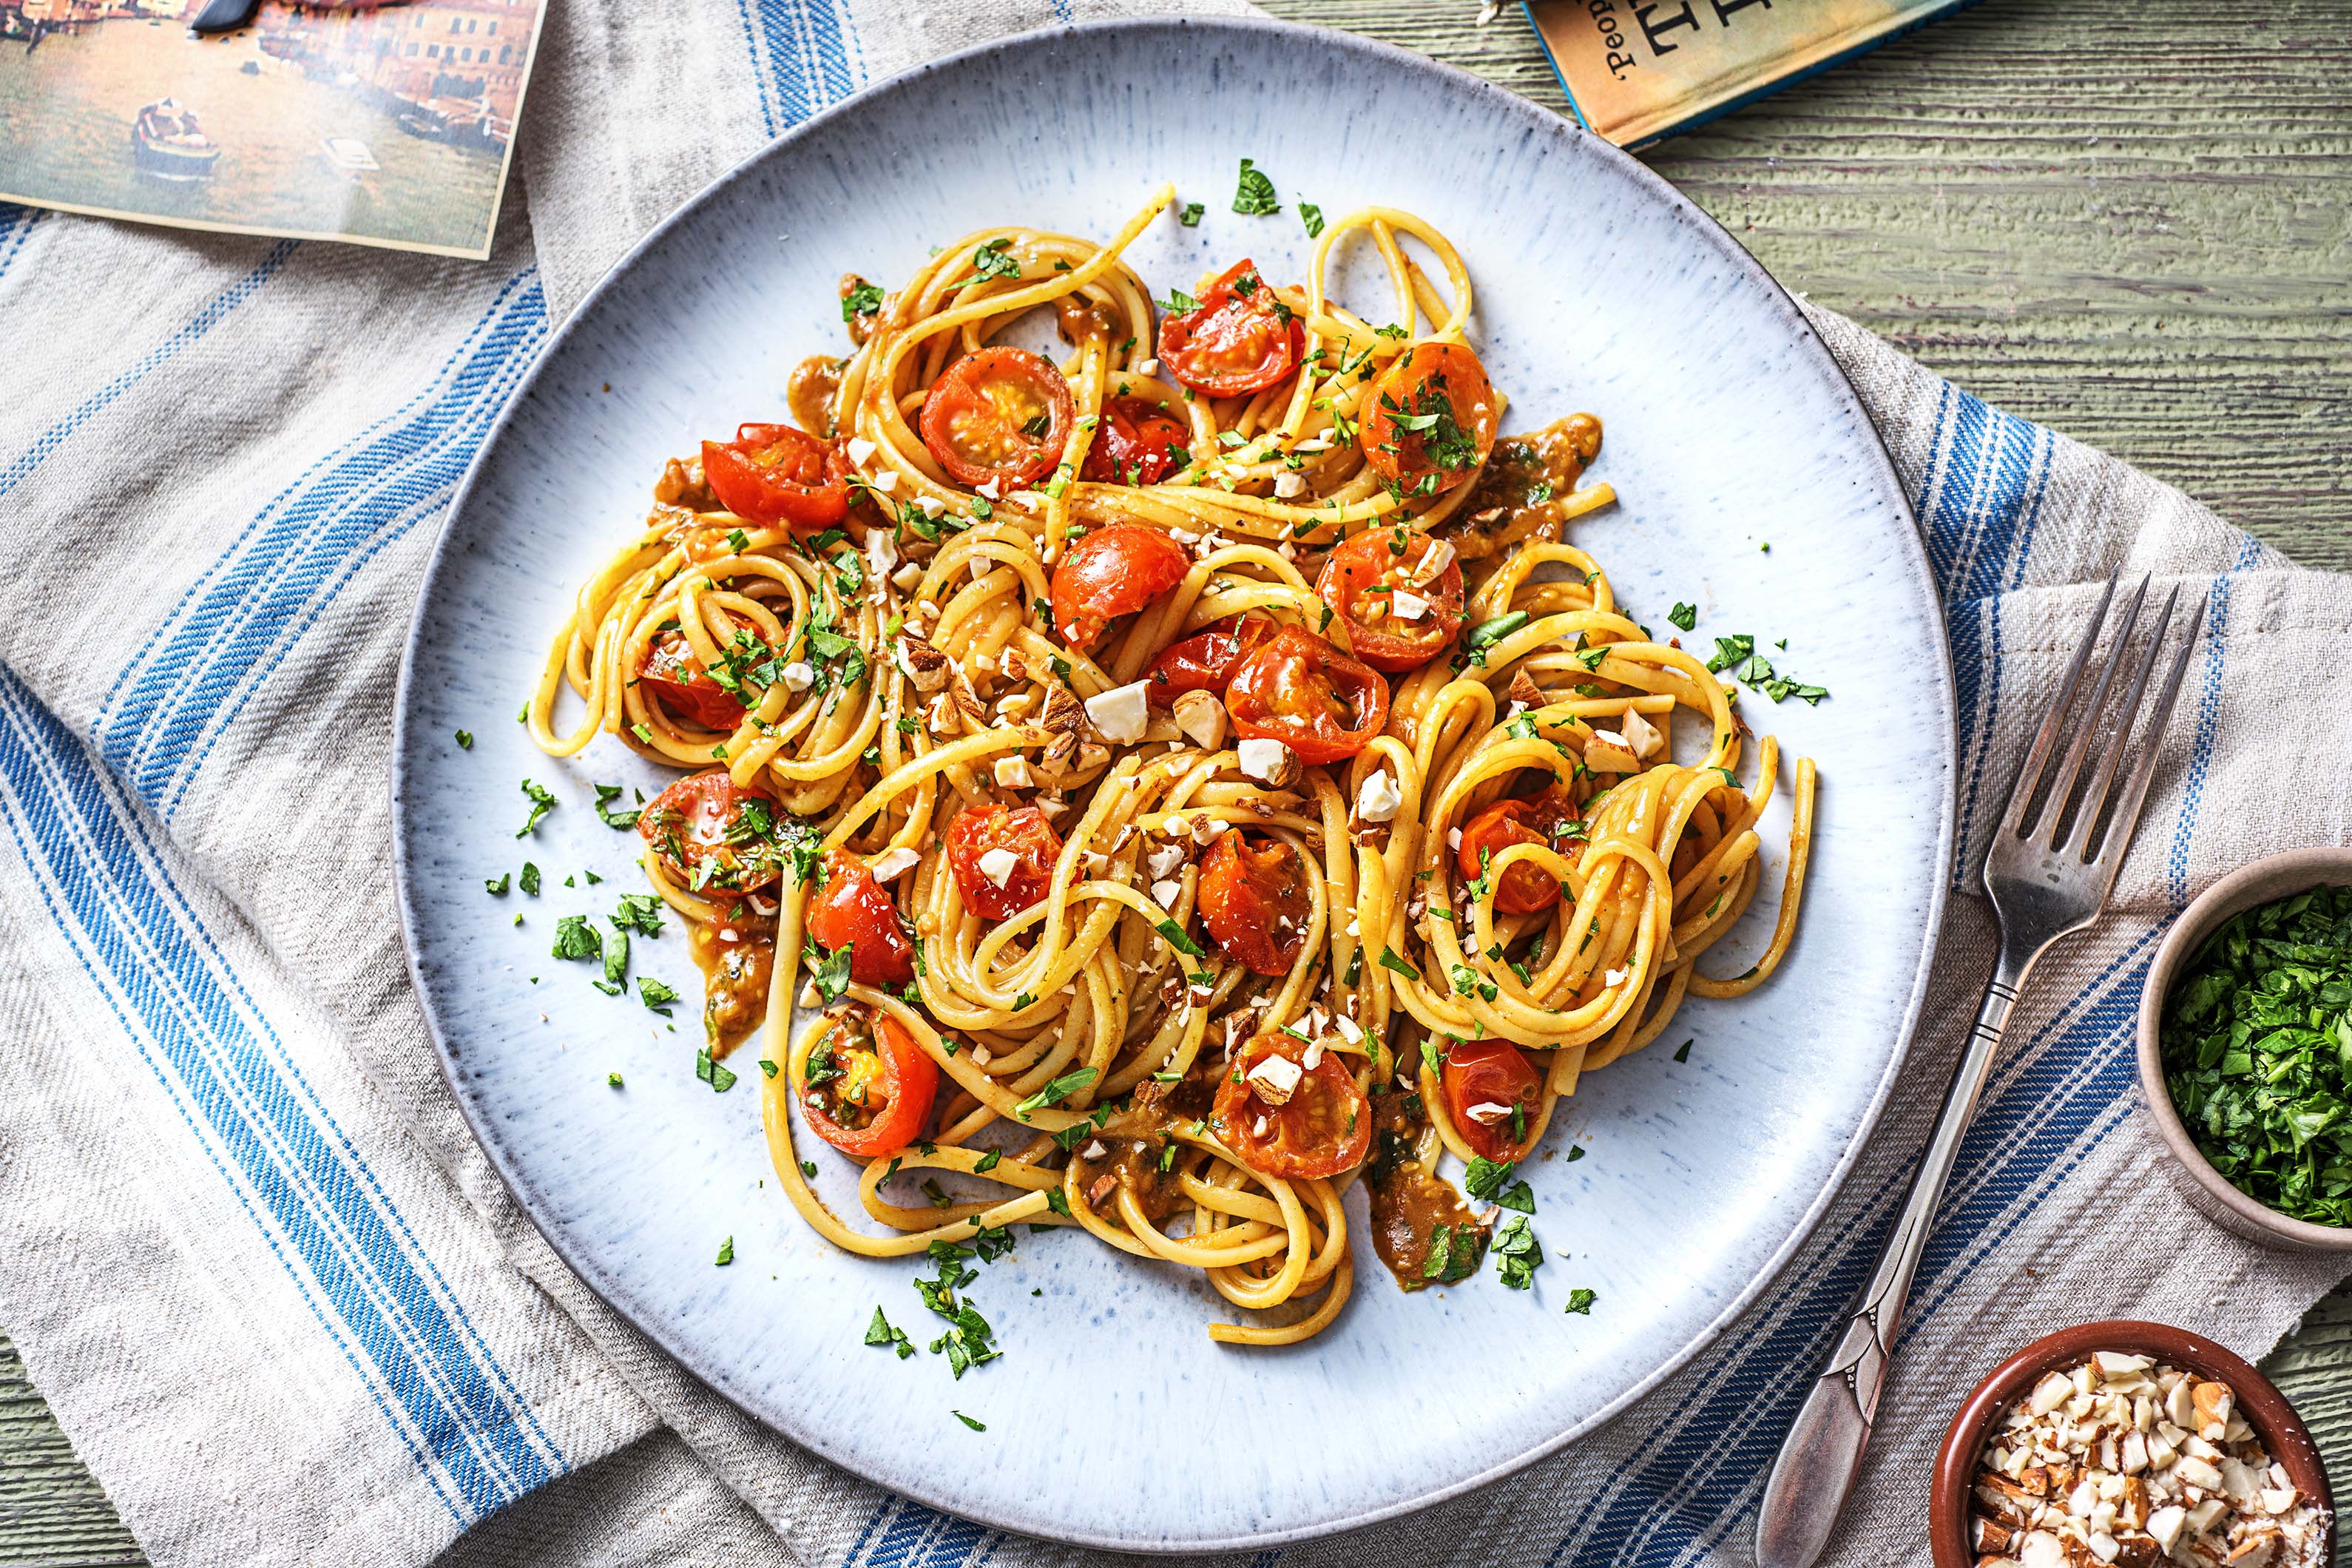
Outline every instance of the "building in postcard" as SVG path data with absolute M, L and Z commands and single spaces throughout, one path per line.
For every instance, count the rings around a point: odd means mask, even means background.
M 403 104 L 402 125 L 413 133 L 483 148 L 503 148 L 509 138 L 522 90 L 537 0 L 415 0 L 407 5 L 361 9 L 296 7 L 282 28 L 265 36 L 264 49 L 297 60 L 316 75 L 362 84 Z

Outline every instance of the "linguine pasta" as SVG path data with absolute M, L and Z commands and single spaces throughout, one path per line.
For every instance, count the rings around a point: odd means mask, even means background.
M 1814 767 L 1749 739 L 1717 672 L 1631 619 L 1570 525 L 1614 496 L 1579 480 L 1601 442 L 1590 416 L 1497 441 L 1501 407 L 1468 348 L 1472 281 L 1453 244 L 1410 213 L 1373 206 L 1328 224 L 1300 283 L 1259 279 L 1246 262 L 1161 306 L 1121 254 L 1173 201 L 1165 188 L 1105 244 L 1007 224 L 961 236 L 892 292 L 845 280 L 853 352 L 804 363 L 792 383 L 801 432 L 763 426 L 668 467 L 645 526 L 583 584 L 527 709 L 531 735 L 558 757 L 607 737 L 689 774 L 641 818 L 652 887 L 686 921 L 711 984 L 704 1020 L 714 1057 L 756 1038 L 768 1145 L 788 1201 L 827 1240 L 865 1256 L 910 1256 L 1022 1225 L 1076 1227 L 1120 1251 L 1197 1268 L 1245 1318 L 1208 1331 L 1232 1343 L 1291 1343 L 1327 1327 L 1354 1288 L 1346 1189 L 1370 1186 L 1374 1249 L 1407 1288 L 1459 1278 L 1491 1230 L 1437 1175 L 1441 1154 L 1506 1164 L 1533 1150 L 1581 1077 L 1658 1039 L 1687 995 L 1736 997 L 1766 982 L 1791 946 L 1811 826 Z M 1700 970 L 1769 877 L 1759 820 L 1779 787 L 1795 799 L 1778 914 L 1761 959 L 1733 977 Z M 820 1140 L 862 1162 L 858 1216 L 835 1214 L 803 1173 Z M 1326 291 L 1341 247 L 1367 247 L 1386 266 L 1386 291 L 1349 304 Z M 1067 350 L 1049 380 L 1003 341 L 1009 327 L 1050 310 Z M 816 1020 L 788 1040 L 794 1001 Z

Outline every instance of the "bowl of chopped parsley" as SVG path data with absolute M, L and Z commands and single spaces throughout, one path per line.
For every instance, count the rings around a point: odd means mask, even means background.
M 2261 860 L 2219 880 L 2182 912 L 2155 954 L 2138 1013 L 2138 1070 L 2147 1104 L 2192 1202 L 2225 1226 L 2252 1239 L 2305 1251 L 2352 1251 L 2352 847 L 2294 851 Z

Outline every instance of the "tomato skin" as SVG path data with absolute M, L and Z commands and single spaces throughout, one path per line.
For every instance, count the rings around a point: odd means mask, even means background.
M 1512 1139 L 1509 1119 L 1490 1123 L 1469 1117 L 1469 1108 L 1484 1103 L 1524 1106 L 1526 1122 L 1531 1126 L 1540 1104 L 1542 1078 L 1518 1047 L 1506 1041 L 1489 1039 L 1451 1046 L 1440 1071 L 1447 1109 L 1458 1132 L 1474 1152 L 1494 1162 L 1516 1162 L 1525 1154 L 1527 1148 Z
M 1301 628 L 1286 626 L 1245 658 L 1231 680 L 1226 704 L 1238 735 L 1280 740 L 1308 764 L 1325 764 L 1355 756 L 1385 729 L 1390 700 L 1387 680 L 1371 668 Z
M 1099 637 L 1111 618 L 1142 610 L 1174 589 L 1192 567 L 1185 551 L 1159 529 L 1139 524 L 1118 523 L 1089 532 L 1064 553 L 1050 581 L 1051 605 L 1057 632 L 1072 647 L 1084 647 Z
M 846 514 L 850 493 L 845 479 L 832 461 L 835 448 L 817 437 L 787 425 L 743 424 L 732 443 L 703 442 L 705 480 L 717 498 L 734 514 L 764 526 L 783 523 L 796 529 L 820 530 L 841 522 Z
M 772 858 L 746 855 L 744 846 L 729 842 L 728 835 L 742 816 L 747 803 L 758 802 L 772 823 L 781 815 L 776 801 L 763 791 L 737 785 L 726 769 L 719 768 L 675 781 L 640 813 L 637 831 L 667 875 L 690 889 L 697 864 L 708 858 L 719 867 L 703 889 L 746 894 L 774 884 L 781 869 Z
M 1104 403 L 1102 419 L 1081 470 L 1081 479 L 1096 482 L 1156 485 L 1186 465 L 1192 432 L 1188 425 L 1155 402 L 1139 396 L 1114 397 Z
M 950 868 L 966 909 L 986 921 L 1000 921 L 1013 918 L 1043 902 L 1048 894 L 1055 864 L 1064 847 L 1061 837 L 1034 806 L 1013 808 L 990 802 L 963 811 L 949 826 L 944 839 Z M 1002 888 L 992 882 L 980 866 L 982 856 L 999 847 L 1014 855 L 1017 862 Z
M 1356 657 L 1376 668 L 1395 674 L 1414 669 L 1446 652 L 1462 625 L 1465 596 L 1463 574 L 1449 547 L 1407 530 L 1400 553 L 1395 529 L 1376 529 L 1356 534 L 1333 550 L 1318 579 L 1318 593 L 1337 616 L 1346 621 Z M 1416 621 L 1386 613 L 1399 588 L 1428 600 L 1428 610 Z M 1449 559 L 1431 581 L 1415 586 L 1410 581 L 1432 550 L 1444 548 Z
M 1047 477 L 1061 460 L 1076 416 L 1067 382 L 1050 363 L 1034 353 L 1009 346 L 991 346 L 950 364 L 929 388 L 919 414 L 920 434 L 927 448 L 953 479 L 973 488 L 994 480 L 1004 489 L 1022 488 Z M 1049 422 L 1044 437 L 1031 436 L 1024 427 L 1041 415 Z
M 1277 624 L 1269 616 L 1253 611 L 1218 620 L 1201 632 L 1169 646 L 1156 657 L 1147 671 L 1149 699 L 1154 706 L 1170 707 L 1177 696 L 1193 690 L 1224 691 L 1244 658 L 1275 635 Z
M 1306 1042 L 1278 1032 L 1260 1035 L 1242 1049 L 1220 1079 L 1212 1114 L 1212 1130 L 1247 1166 L 1263 1173 L 1292 1180 L 1331 1177 L 1361 1163 L 1370 1148 L 1372 1124 L 1368 1102 L 1339 1055 L 1324 1053 L 1312 1068 L 1304 1067 Z M 1301 1077 L 1288 1101 L 1279 1106 L 1266 1104 L 1247 1075 L 1257 1064 L 1273 1055 L 1284 1056 L 1301 1067 Z M 1255 1131 L 1261 1117 L 1267 1127 L 1264 1134 Z
M 1219 397 L 1255 393 L 1279 382 L 1296 371 L 1304 353 L 1304 327 L 1295 317 L 1286 321 L 1276 308 L 1274 289 L 1260 278 L 1253 261 L 1244 258 L 1215 280 L 1193 310 L 1169 317 L 1161 325 L 1159 341 L 1160 357 L 1171 375 L 1187 386 Z
M 1472 817 L 1464 826 L 1456 856 L 1459 871 L 1466 879 L 1481 876 L 1481 851 L 1496 856 L 1512 844 L 1545 844 L 1559 847 L 1550 830 L 1562 821 L 1577 817 L 1577 808 L 1561 801 L 1555 790 L 1531 800 L 1509 799 L 1497 801 Z M 1533 864 L 1517 863 L 1505 869 L 1495 894 L 1495 909 L 1505 914 L 1532 914 L 1550 909 L 1562 899 L 1560 880 Z
M 873 1159 L 892 1153 L 917 1141 L 924 1130 L 935 1099 L 940 1078 L 937 1065 L 912 1035 L 889 1014 L 858 1007 L 837 1014 L 828 1037 L 837 1063 L 845 1051 L 870 1051 L 879 1069 L 872 1080 L 880 1092 L 884 1106 L 864 1128 L 846 1124 L 835 1115 L 843 1102 L 824 1090 L 829 1085 L 801 1086 L 800 1101 L 812 1130 L 834 1147 L 856 1158 Z M 865 1109 L 870 1110 L 874 1095 L 868 1090 Z
M 912 947 L 902 929 L 894 902 L 856 856 L 837 849 L 828 853 L 824 863 L 824 887 L 809 903 L 805 919 L 806 932 L 822 947 L 831 952 L 854 943 L 850 978 L 868 986 L 896 986 L 913 979 Z
M 704 729 L 730 733 L 742 723 L 746 706 L 719 684 L 696 656 L 684 633 L 675 629 L 659 633 L 649 641 L 636 666 L 637 684 L 659 696 L 665 710 L 677 717 L 683 717 Z M 750 629 L 747 622 L 730 615 L 726 617 L 738 632 Z
M 1492 384 L 1476 355 L 1464 345 L 1425 342 L 1402 355 L 1375 382 L 1359 437 L 1367 463 L 1385 479 L 1419 496 L 1442 493 L 1472 478 L 1486 462 L 1494 446 L 1499 416 Z M 1458 430 L 1455 440 L 1433 444 L 1427 437 L 1441 432 L 1408 430 L 1397 422 L 1400 414 L 1415 416 L 1440 412 L 1449 415 Z
M 1223 952 L 1256 973 L 1273 976 L 1286 974 L 1304 944 L 1313 905 L 1300 858 L 1287 845 L 1276 842 L 1256 847 L 1238 830 L 1228 830 L 1213 843 L 1202 860 L 1196 900 L 1204 923 Z

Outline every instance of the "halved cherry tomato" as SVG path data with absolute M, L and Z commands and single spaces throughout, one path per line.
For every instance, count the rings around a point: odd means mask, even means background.
M 1140 524 L 1118 523 L 1088 533 L 1065 552 L 1051 578 L 1051 606 L 1058 634 L 1072 647 L 1085 647 L 1101 634 L 1110 618 L 1141 610 L 1169 594 L 1181 581 L 1192 563 L 1184 550 L 1160 530 Z
M 1011 808 L 992 802 L 964 810 L 949 826 L 944 838 L 950 867 L 966 909 L 986 921 L 1006 921 L 1043 902 L 1048 892 L 1055 865 L 1064 846 L 1061 837 L 1035 806 Z M 982 865 L 983 857 L 996 848 L 1013 856 L 1013 864 L 1002 885 L 990 878 Z
M 1112 397 L 1104 404 L 1101 422 L 1082 468 L 1081 477 L 1089 481 L 1155 485 L 1189 463 L 1192 432 L 1188 425 L 1157 403 L 1139 396 Z
M 1392 673 L 1414 669 L 1446 651 L 1463 622 L 1464 579 L 1452 545 L 1403 527 L 1360 531 L 1334 549 L 1320 574 L 1317 590 L 1327 605 L 1347 622 L 1355 655 L 1376 668 Z
M 1176 696 L 1193 690 L 1224 691 L 1244 658 L 1275 634 L 1277 624 L 1269 616 L 1250 612 L 1217 620 L 1202 631 L 1169 646 L 1156 657 L 1147 671 L 1149 700 L 1157 706 L 1171 706 Z
M 935 1098 L 940 1076 L 937 1065 L 908 1031 L 891 1016 L 854 1003 L 838 1008 L 828 1020 L 825 1037 L 811 1049 L 804 1069 L 800 1099 L 812 1129 L 835 1148 L 862 1160 L 887 1155 L 915 1142 L 923 1132 Z
M 1367 462 L 1373 469 L 1411 494 L 1438 494 L 1473 477 L 1491 453 L 1498 425 L 1498 408 L 1490 381 L 1475 354 L 1460 344 L 1433 342 L 1419 344 L 1397 360 L 1375 383 L 1359 437 Z
M 1213 1111 L 1213 1129 L 1220 1140 L 1255 1171 L 1288 1179 L 1328 1178 L 1361 1163 L 1370 1147 L 1372 1123 L 1368 1102 L 1339 1055 L 1327 1052 L 1309 1068 L 1303 1064 L 1307 1044 L 1284 1032 L 1260 1035 L 1235 1055 L 1231 1067 L 1220 1079 Z M 1249 1076 L 1264 1060 L 1280 1056 L 1299 1069 L 1297 1080 L 1278 1104 L 1265 1096 L 1280 1089 Z
M 1208 931 L 1226 955 L 1255 973 L 1276 977 L 1288 972 L 1305 942 L 1312 901 L 1298 855 L 1279 841 L 1255 847 L 1240 830 L 1229 830 L 1213 843 L 1202 859 L 1197 902 Z
M 1441 1077 L 1448 1110 L 1464 1141 L 1478 1154 L 1496 1162 L 1516 1162 L 1526 1152 L 1524 1134 L 1540 1105 L 1541 1077 L 1521 1051 L 1509 1042 L 1490 1039 L 1451 1046 L 1444 1058 Z M 1516 1106 L 1521 1111 L 1517 1125 L 1522 1136 L 1514 1138 L 1515 1124 L 1509 1111 Z
M 1330 763 L 1356 755 L 1385 729 L 1391 696 L 1382 675 L 1313 634 L 1287 625 L 1244 659 L 1230 684 L 1226 704 L 1238 735 L 1279 740 L 1309 764 Z
M 824 863 L 824 887 L 808 906 L 804 922 L 808 934 L 827 952 L 852 947 L 851 979 L 872 987 L 898 985 L 913 979 L 912 947 L 902 929 L 895 905 L 857 857 L 837 849 L 827 854 Z
M 730 512 L 758 523 L 818 530 L 839 523 L 845 516 L 850 492 L 829 444 L 803 431 L 783 425 L 743 424 L 733 443 L 703 442 L 704 475 L 709 488 Z
M 1061 458 L 1075 420 L 1075 407 L 1066 381 L 1050 362 L 1031 352 L 1009 346 L 993 346 L 964 357 L 950 364 L 929 389 L 919 417 L 923 442 L 935 458 L 959 482 L 975 487 L 992 481 L 1008 489 L 1032 484 L 1050 474 Z
M 1256 271 L 1254 262 L 1244 258 L 1215 280 L 1193 310 L 1169 317 L 1160 326 L 1160 356 L 1172 375 L 1186 385 L 1219 397 L 1262 391 L 1293 374 L 1304 353 L 1304 328 Z
M 763 792 L 737 785 L 726 769 L 719 768 L 676 781 L 640 813 L 637 829 L 666 873 L 692 890 L 708 894 L 752 892 L 774 883 L 781 873 L 774 837 L 780 810 L 774 799 Z
M 1456 860 L 1463 877 L 1473 879 L 1483 874 L 1482 856 L 1498 855 L 1512 844 L 1543 844 L 1561 847 L 1560 826 L 1579 815 L 1554 789 L 1534 799 L 1500 799 L 1474 816 L 1462 828 Z M 1559 901 L 1563 891 L 1559 880 L 1534 864 L 1520 861 L 1506 868 L 1495 894 L 1496 910 L 1506 914 L 1531 914 L 1550 909 Z
M 725 689 L 696 656 L 683 631 L 674 629 L 656 634 L 636 667 L 637 683 L 658 696 L 665 710 L 709 730 L 731 732 L 741 723 L 746 707 L 732 692 Z M 740 617 L 728 616 L 739 635 L 747 633 L 750 626 Z M 767 651 L 762 645 L 753 658 L 763 658 Z

